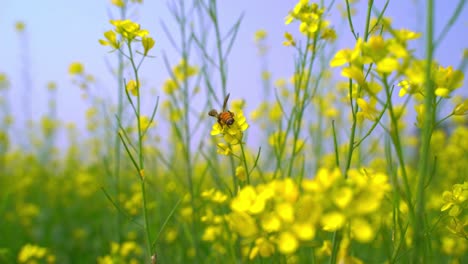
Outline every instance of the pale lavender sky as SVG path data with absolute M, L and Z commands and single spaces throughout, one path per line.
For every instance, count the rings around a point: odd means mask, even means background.
M 29 43 L 30 67 L 33 86 L 32 108 L 37 117 L 47 110 L 46 85 L 49 81 L 55 81 L 58 85 L 59 102 L 58 106 L 60 119 L 83 124 L 86 106 L 81 102 L 79 89 L 71 85 L 67 71 L 70 63 L 74 61 L 83 62 L 88 72 L 96 76 L 101 85 L 111 90 L 115 83 L 106 69 L 104 58 L 114 56 L 107 53 L 108 48 L 99 45 L 98 41 L 106 30 L 110 29 L 108 11 L 118 14 L 108 1 L 84 0 L 77 1 L 47 0 L 38 1 L 28 0 L 1 0 L 0 19 L 0 30 L 2 34 L 0 45 L 0 72 L 5 72 L 10 77 L 12 85 L 10 101 L 16 112 L 20 111 L 21 103 L 19 97 L 22 84 L 21 76 L 20 45 L 18 36 L 14 29 L 15 21 L 23 21 L 26 25 Z M 259 28 L 268 31 L 269 63 L 273 79 L 282 77 L 289 78 L 293 70 L 293 49 L 281 46 L 284 31 L 294 31 L 297 25 L 284 26 L 284 18 L 297 1 L 293 0 L 236 0 L 234 1 L 218 1 L 223 25 L 230 25 L 244 11 L 245 16 L 229 62 L 229 79 L 228 88 L 232 97 L 248 99 L 247 106 L 248 113 L 255 108 L 261 95 L 260 65 L 253 39 L 254 34 Z M 168 75 L 164 66 L 161 51 L 167 51 L 175 64 L 179 59 L 173 55 L 173 51 L 160 26 L 160 20 L 166 21 L 170 28 L 173 24 L 166 5 L 167 1 L 146 0 L 143 6 L 136 7 L 137 14 L 133 16 L 156 40 L 156 45 L 152 53 L 157 58 L 148 60 L 144 67 L 144 78 L 154 87 L 159 88 Z M 457 22 L 447 36 L 443 46 L 436 52 L 436 58 L 443 65 L 458 65 L 463 49 L 468 47 L 468 11 L 466 7 Z M 420 31 L 424 29 L 424 8 L 417 8 L 414 1 L 392 0 L 386 15 L 393 18 L 394 28 L 403 27 Z M 436 4 L 436 36 L 459 1 L 452 0 L 446 1 L 438 0 Z M 330 19 L 339 31 L 339 47 L 354 46 L 346 21 L 335 12 Z M 361 8 L 356 26 L 362 32 L 365 8 Z M 467 94 L 466 82 L 459 93 Z M 376 0 L 376 4 L 380 9 L 385 1 Z M 361 7 L 368 1 L 361 0 Z

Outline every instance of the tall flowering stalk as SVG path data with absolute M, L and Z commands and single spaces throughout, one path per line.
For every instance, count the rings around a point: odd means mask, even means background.
M 155 42 L 153 38 L 149 36 L 149 32 L 145 29 L 141 29 L 140 25 L 130 20 L 125 20 L 111 20 L 110 22 L 115 28 L 104 33 L 105 39 L 101 39 L 100 43 L 105 46 L 109 46 L 123 55 L 131 65 L 132 75 L 129 80 L 121 80 L 125 82 L 125 92 L 127 100 L 131 107 L 136 120 L 136 142 L 133 142 L 132 137 L 123 127 L 122 120 L 118 119 L 119 131 L 118 133 L 122 143 L 134 167 L 140 181 L 142 196 L 142 205 L 144 217 L 144 229 L 146 236 L 146 249 L 153 262 L 156 257 L 154 247 L 152 247 L 152 239 L 147 211 L 146 182 L 144 155 L 144 138 L 152 124 L 158 106 L 157 101 L 150 117 L 143 115 L 141 111 L 141 100 L 139 70 L 144 60 L 148 56 L 148 52 L 154 47 Z M 141 59 L 137 59 L 137 55 L 141 55 Z

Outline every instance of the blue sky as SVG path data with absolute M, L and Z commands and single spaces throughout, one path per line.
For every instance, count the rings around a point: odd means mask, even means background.
M 15 22 L 22 21 L 26 23 L 26 32 L 28 39 L 31 79 L 33 85 L 32 108 L 36 118 L 47 110 L 46 84 L 50 81 L 55 81 L 58 85 L 58 106 L 60 119 L 83 124 L 86 106 L 80 98 L 81 93 L 78 88 L 72 86 L 67 72 L 69 63 L 77 60 L 85 64 L 86 71 L 95 75 L 101 85 L 111 92 L 114 84 L 105 64 L 108 48 L 99 45 L 98 41 L 106 30 L 110 29 L 109 14 L 117 14 L 108 1 L 85 0 L 75 1 L 51 0 L 34 1 L 30 0 L 2 0 L 0 12 L 0 29 L 3 34 L 0 49 L 0 72 L 5 72 L 10 78 L 12 85 L 10 101 L 17 113 L 21 112 L 20 92 L 22 84 L 21 71 L 22 67 L 20 41 L 14 29 Z M 247 99 L 247 110 L 254 110 L 261 92 L 260 83 L 260 65 L 253 40 L 254 31 L 264 29 L 268 32 L 269 64 L 273 79 L 284 77 L 289 78 L 293 70 L 293 62 L 292 49 L 281 46 L 285 30 L 291 31 L 296 25 L 284 26 L 284 17 L 297 1 L 293 0 L 237 0 L 235 1 L 219 1 L 222 23 L 229 25 L 244 11 L 245 17 L 229 62 L 229 81 L 228 86 L 232 97 L 242 97 Z M 174 25 L 168 12 L 166 1 L 146 0 L 143 6 L 138 6 L 131 17 L 148 29 L 156 40 L 156 46 L 152 53 L 156 57 L 145 64 L 145 79 L 157 90 L 168 76 L 162 60 L 162 51 L 167 52 L 173 63 L 178 61 L 160 25 L 160 21 L 166 21 L 170 28 Z M 463 49 L 468 47 L 468 11 L 466 7 L 457 22 L 447 36 L 443 46 L 436 52 L 436 58 L 443 65 L 458 65 Z M 391 0 L 387 15 L 392 17 L 395 28 L 403 27 L 421 31 L 424 27 L 424 7 L 417 1 Z M 458 1 L 436 1 L 436 35 L 446 22 Z M 354 45 L 345 20 L 339 17 L 337 11 L 329 18 L 339 30 L 339 47 Z M 365 15 L 361 7 L 356 24 L 356 28 L 362 28 L 362 22 Z M 377 7 L 381 7 L 384 1 L 376 0 Z M 467 94 L 465 84 L 462 93 Z M 361 0 L 363 8 L 367 1 Z

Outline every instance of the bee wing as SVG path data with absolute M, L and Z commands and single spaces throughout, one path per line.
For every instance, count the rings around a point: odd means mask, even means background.
M 208 115 L 211 116 L 215 117 L 219 114 L 218 113 L 215 109 L 213 109 L 209 111 Z
M 224 100 L 223 107 L 222 109 L 224 113 L 225 109 L 226 111 L 227 104 L 230 94 L 229 92 Z

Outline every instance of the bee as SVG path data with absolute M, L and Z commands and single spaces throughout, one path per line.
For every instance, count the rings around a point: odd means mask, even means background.
M 227 104 L 230 94 L 227 94 L 226 99 L 225 97 L 222 110 L 219 114 L 217 110 L 213 109 L 209 111 L 208 115 L 213 117 L 217 118 L 218 122 L 221 126 L 227 125 L 228 127 L 233 124 L 234 124 L 234 113 L 226 109 Z

